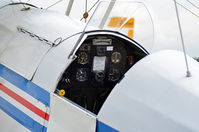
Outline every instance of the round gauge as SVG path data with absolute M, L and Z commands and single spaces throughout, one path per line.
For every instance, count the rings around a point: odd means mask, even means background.
M 118 81 L 120 77 L 120 73 L 118 69 L 112 68 L 111 68 L 108 73 L 108 80 L 110 81 L 114 81 L 112 82 L 117 81 Z
M 85 52 L 80 52 L 78 55 L 78 63 L 83 64 L 89 63 L 88 62 L 88 54 Z
M 81 82 L 82 82 L 86 81 L 88 77 L 87 72 L 85 68 L 81 68 L 77 70 L 76 75 L 76 79 Z
M 101 56 L 105 55 L 106 51 L 106 47 L 100 46 L 98 46 L 97 49 L 97 55 Z
M 121 53 L 117 52 L 113 52 L 111 56 L 111 61 L 114 63 L 119 63 L 121 61 L 122 57 Z
M 100 82 L 104 80 L 105 76 L 104 72 L 100 71 L 98 72 L 96 72 L 95 77 L 96 81 Z

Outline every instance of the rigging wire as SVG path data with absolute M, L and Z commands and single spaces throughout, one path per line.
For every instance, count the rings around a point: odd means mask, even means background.
M 188 2 L 196 8 L 199 9 L 199 7 L 195 4 L 190 1 L 191 0 L 185 0 Z
M 187 8 L 181 4 L 177 2 L 176 3 L 189 12 L 193 15 L 199 18 L 199 15 L 198 15 Z
M 187 59 L 185 46 L 183 38 L 182 30 L 179 16 L 177 4 L 176 0 L 174 0 L 176 13 L 177 17 L 178 24 L 179 28 L 180 34 L 182 45 L 184 55 L 185 59 L 186 67 L 187 68 L 186 77 L 191 77 L 191 73 L 189 69 L 188 60 Z
M 88 11 L 87 13 L 88 13 L 96 6 L 99 1 L 100 0 L 97 0 L 94 4 Z M 81 21 L 85 18 L 83 17 L 79 20 Z
M 80 36 L 72 50 L 69 55 L 68 58 L 70 58 L 74 59 L 75 57 L 75 55 L 74 54 L 77 47 L 81 41 L 85 34 L 86 30 L 87 27 L 89 23 L 93 17 L 98 8 L 100 4 L 98 4 L 94 11 L 94 13 L 93 13 L 88 21 L 85 26 Z
M 46 8 L 47 9 L 48 9 L 54 6 L 63 1 L 64 0 L 60 0 L 56 2 Z

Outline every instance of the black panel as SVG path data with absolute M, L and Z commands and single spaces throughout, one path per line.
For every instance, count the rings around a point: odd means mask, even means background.
M 146 55 L 143 51 L 136 46 L 134 44 L 120 38 L 109 35 L 97 35 L 93 36 L 89 36 L 80 47 L 76 53 L 77 58 L 66 70 L 64 74 L 57 87 L 56 93 L 60 90 L 65 90 L 66 92 L 65 97 L 69 99 L 92 112 L 96 114 L 98 113 L 104 102 L 116 84 L 120 82 L 126 72 L 138 61 Z

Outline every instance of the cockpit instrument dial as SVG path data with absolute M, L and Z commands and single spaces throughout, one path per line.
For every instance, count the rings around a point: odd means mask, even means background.
M 121 61 L 122 57 L 121 53 L 117 52 L 113 52 L 111 56 L 111 61 L 114 63 L 119 63 Z
M 118 69 L 112 68 L 111 68 L 108 73 L 108 77 L 109 81 L 110 81 L 114 82 L 119 80 L 120 76 L 120 73 Z
M 77 69 L 76 76 L 76 80 L 80 82 L 83 82 L 87 80 L 88 78 L 88 74 L 86 69 L 84 68 L 79 68 L 81 69 Z
M 95 77 L 96 81 L 100 82 L 104 80 L 105 76 L 105 75 L 103 71 L 100 71 L 95 73 Z
M 106 47 L 104 46 L 98 46 L 97 49 L 97 55 L 101 56 L 105 55 L 106 49 Z
M 89 59 L 88 58 L 88 54 L 85 52 L 80 52 L 78 55 L 78 63 L 83 64 L 84 64 L 88 63 Z

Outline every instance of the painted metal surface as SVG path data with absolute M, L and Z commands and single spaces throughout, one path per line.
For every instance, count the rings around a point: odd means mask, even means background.
M 197 114 L 199 110 L 199 91 L 198 87 L 199 77 L 199 63 L 188 56 L 188 59 L 193 76 L 188 79 L 185 75 L 185 69 L 183 53 L 176 51 L 161 51 L 150 55 L 141 60 L 130 69 L 126 74 L 122 81 L 115 87 L 111 93 L 100 111 L 98 116 L 99 120 L 112 127 L 120 131 L 130 132 L 134 131 L 145 132 L 154 132 L 158 131 L 165 132 L 175 132 L 179 131 L 182 132 L 186 132 L 199 131 L 199 127 L 198 125 L 199 119 L 199 115 Z
M 36 132 L 41 131 L 45 132 L 46 131 L 53 131 L 57 130 L 62 131 L 81 131 L 94 132 L 96 129 L 96 117 L 87 111 L 80 108 L 74 105 L 66 100 L 59 97 L 52 92 L 51 99 L 51 108 L 50 105 L 50 100 L 49 93 L 31 82 L 0 64 L 0 96 L 1 94 L 0 101 L 1 115 L 2 119 L 7 122 L 0 125 L 2 131 L 20 131 L 18 132 L 27 131 L 31 131 Z M 12 128 L 14 129 L 8 128 L 11 125 L 16 126 Z M 101 131 L 104 128 L 99 127 Z M 48 109 L 50 108 L 50 114 L 48 110 Z M 13 118 L 15 121 L 17 122 L 13 122 Z M 48 126 L 48 121 L 50 122 Z M 49 115 L 50 115 L 50 119 L 49 119 Z M 17 129 L 14 128 L 17 127 Z
M 12 131 L 19 132 L 30 132 L 30 130 L 23 126 L 18 122 L 15 120 L 10 116 L 6 113 L 4 111 L 0 110 L 0 114 L 2 122 L 1 120 L 1 126 L 3 126 L 1 129 L 1 131 L 10 132 L 14 132 Z M 12 124 L 12 128 L 11 126 Z
M 68 17 L 55 13 L 55 12 L 32 8 L 27 11 L 21 11 L 24 6 L 19 5 L 15 6 L 9 6 L 0 11 L 0 64 L 0 115 L 1 119 L 0 128 L 1 131 L 14 131 L 18 132 L 29 131 L 47 131 L 51 132 L 58 131 L 76 131 L 95 132 L 118 131 L 133 132 L 131 131 L 150 132 L 158 131 L 165 132 L 174 132 L 178 131 L 182 132 L 199 131 L 198 123 L 199 119 L 198 113 L 199 109 L 199 91 L 198 87 L 199 77 L 199 64 L 189 58 L 190 67 L 193 74 L 191 78 L 184 77 L 184 60 L 182 53 L 174 51 L 165 51 L 156 53 L 148 56 L 140 61 L 127 72 L 124 78 L 113 90 L 103 106 L 98 116 L 96 116 L 74 104 L 68 100 L 60 97 L 54 94 L 57 84 L 64 71 L 70 64 L 74 58 L 69 58 L 69 55 L 81 34 L 76 34 L 82 31 L 84 26 Z M 21 27 L 34 34 L 53 42 L 63 42 L 52 48 L 39 40 L 17 31 L 17 27 Z M 99 34 L 108 34 L 115 35 L 130 41 L 126 37 L 112 32 L 99 31 L 87 33 L 85 35 L 75 50 L 76 51 L 83 41 L 88 35 Z M 64 38 L 67 38 L 64 42 Z
M 4 6 L 8 4 L 12 3 L 12 1 L 5 0 L 1 0 L 0 3 L 0 7 Z
M 103 123 L 104 122 L 97 121 L 97 125 L 96 132 L 119 132 L 119 131 Z
M 68 67 L 73 60 L 74 59 L 68 58 L 71 51 L 75 43 L 78 39 L 79 38 L 79 34 L 68 39 L 61 44 L 55 47 L 48 52 L 39 66 L 36 72 L 32 81 L 46 90 L 50 92 L 54 92 L 58 83 L 58 82 L 66 68 Z
M 93 115 L 84 110 L 83 110 L 78 107 L 74 105 L 70 102 L 61 97 L 58 96 L 53 93 L 51 95 L 51 113 L 50 118 L 51 118 L 48 125 L 48 132 L 56 132 L 54 131 L 61 132 L 65 132 L 63 131 L 72 132 L 95 132 L 96 126 L 96 117 Z
M 55 40 L 60 37 L 64 39 L 83 30 L 84 24 L 64 15 L 54 11 L 47 10 L 36 8 L 30 7 L 30 10 L 24 11 L 20 11 L 25 7 L 22 5 L 13 5 L 11 6 L 7 6 L 1 9 L 0 11 L 1 17 L 0 15 L 1 22 L 0 20 L 0 25 L 12 31 L 16 31 L 16 27 L 21 27 L 31 32 L 49 40 L 53 42 Z M 6 16 L 10 15 L 9 16 L 9 17 Z
M 0 51 L 0 62 L 11 69 L 29 80 L 32 78 L 38 66 L 45 55 L 49 51 L 51 47 L 45 41 L 41 41 L 41 39 L 58 44 L 68 37 L 72 35 L 82 31 L 83 26 L 84 25 L 68 17 L 64 16 L 52 11 L 48 11 L 31 7 L 30 10 L 24 11 L 20 11 L 25 7 L 22 5 L 14 5 L 12 6 L 6 6 L 0 10 L 0 41 L 1 39 L 0 46 L 1 44 Z M 18 31 L 19 27 L 30 33 L 29 35 L 20 31 Z
M 50 105 L 50 97 L 49 92 L 46 92 L 48 91 L 42 89 L 42 88 L 28 80 L 14 72 L 10 70 L 4 66 L 0 64 L 0 75 L 1 77 L 17 87 L 23 91 L 30 95 L 34 98 L 38 100 L 44 104 L 48 106 Z
M 50 102 L 50 94 L 46 91 L 19 75 L 2 65 L 0 65 L 0 101 L 1 115 L 6 122 L 10 120 L 11 119 L 6 116 L 1 112 L 4 112 L 19 123 L 22 126 L 26 128 L 26 129 L 21 129 L 20 131 L 24 130 L 37 131 L 46 131 L 47 127 L 46 128 L 46 124 L 49 120 L 49 116 L 48 109 Z M 9 123 L 4 125 L 0 123 L 1 131 L 7 131 L 7 128 L 13 124 Z M 13 128 L 9 128 L 11 132 L 12 131 L 16 131 L 14 127 Z M 15 127 L 16 123 L 13 123 Z

